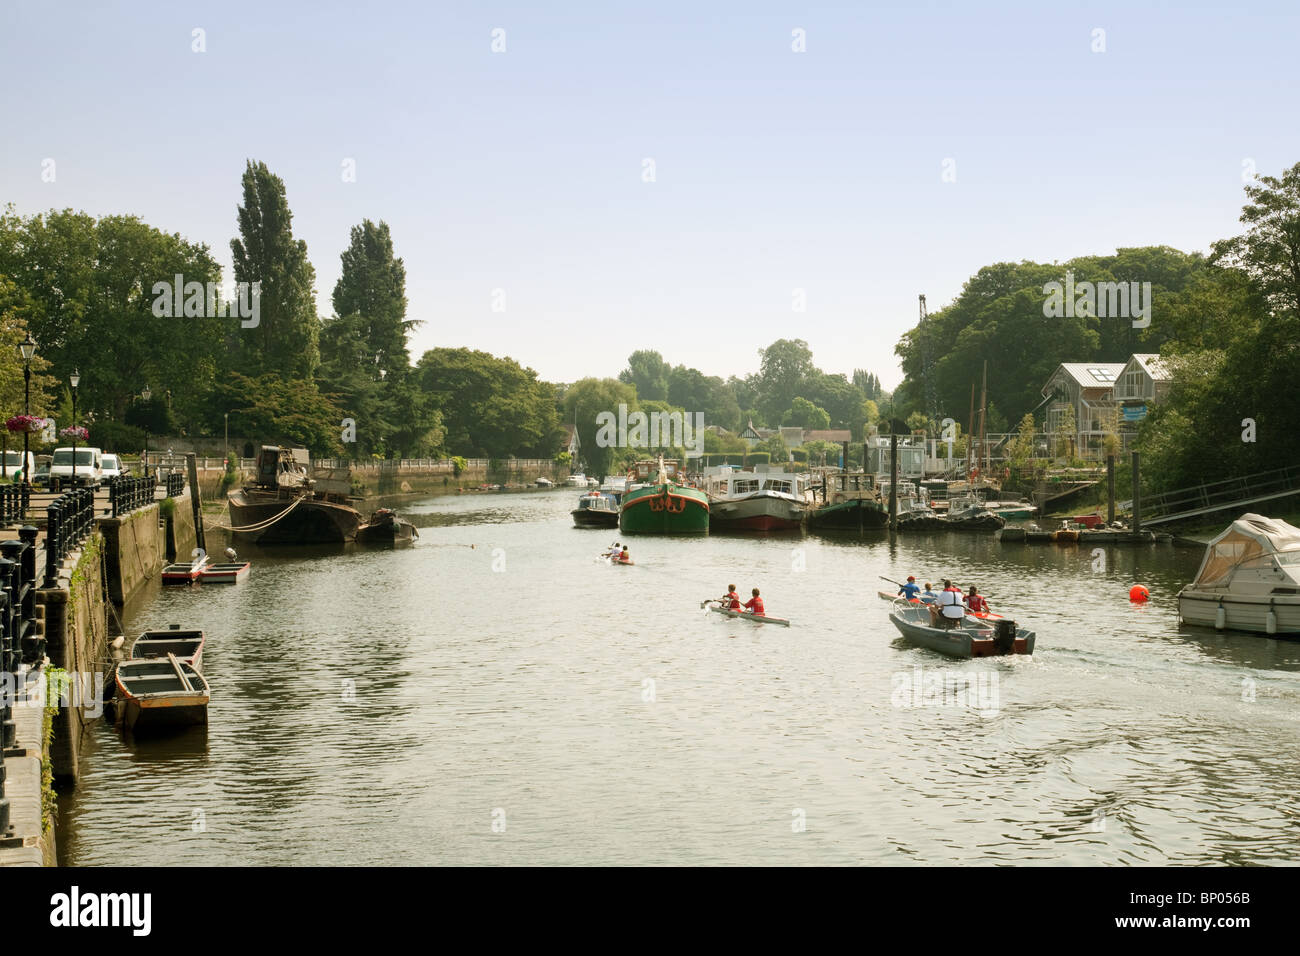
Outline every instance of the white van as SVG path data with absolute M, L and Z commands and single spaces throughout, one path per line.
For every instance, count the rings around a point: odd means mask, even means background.
M 103 480 L 102 467 L 102 450 L 94 447 L 78 446 L 75 451 L 75 480 L 74 475 L 73 447 L 55 448 L 52 460 L 49 479 L 51 491 L 60 492 L 76 487 L 85 487 L 98 488 Z
M 36 470 L 35 457 L 33 453 L 29 452 L 25 454 L 20 451 L 5 451 L 4 456 L 3 480 L 8 481 L 20 480 L 23 473 L 24 456 L 28 467 L 27 472 L 28 476 L 34 475 Z

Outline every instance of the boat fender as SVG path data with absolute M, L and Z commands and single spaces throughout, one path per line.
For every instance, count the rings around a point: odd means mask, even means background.
M 1217 630 L 1223 630 L 1226 625 L 1226 612 L 1221 600 L 1216 610 L 1215 625 L 1214 625 Z
M 1272 635 L 1277 633 L 1277 618 L 1274 606 L 1274 600 L 1270 599 L 1269 608 L 1266 617 L 1266 633 Z

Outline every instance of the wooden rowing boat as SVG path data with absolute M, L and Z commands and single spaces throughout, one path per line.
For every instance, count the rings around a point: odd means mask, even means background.
M 118 701 L 117 712 L 125 727 L 136 732 L 206 724 L 210 693 L 207 681 L 193 666 L 169 655 L 162 659 L 132 660 L 121 662 L 115 671 L 114 680 Z
M 189 584 L 198 579 L 206 562 L 202 560 L 194 563 L 176 564 L 165 565 L 161 572 L 163 584 Z
M 202 671 L 202 659 L 205 643 L 205 634 L 204 630 L 190 629 L 182 630 L 177 624 L 168 629 L 142 632 L 131 647 L 130 660 L 146 660 L 159 659 L 166 660 L 168 654 L 172 654 L 180 661 L 190 665 L 196 670 Z
M 890 620 L 908 642 L 952 657 L 965 658 L 1019 654 L 1032 655 L 1035 642 L 1035 633 L 1006 620 L 983 622 L 968 616 L 963 618 L 960 626 L 948 629 L 931 626 L 929 607 L 898 602 L 891 611 Z
M 251 569 L 251 563 L 247 562 L 233 563 L 217 564 L 204 567 L 199 573 L 199 581 L 206 583 L 238 583 L 247 578 Z
M 721 614 L 726 617 L 745 619 L 757 623 L 767 623 L 790 627 L 790 621 L 785 619 L 757 615 L 747 611 L 736 611 L 723 607 L 716 602 L 709 602 L 708 606 L 710 611 Z

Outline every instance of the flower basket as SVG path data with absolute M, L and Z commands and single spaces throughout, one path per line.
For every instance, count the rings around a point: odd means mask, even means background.
M 59 430 L 59 436 L 66 439 L 77 439 L 83 441 L 88 439 L 88 430 L 83 426 L 73 426 L 64 428 Z
M 14 433 L 27 433 L 32 434 L 41 432 L 45 427 L 47 420 L 41 417 L 25 414 L 13 416 L 6 421 L 7 430 Z

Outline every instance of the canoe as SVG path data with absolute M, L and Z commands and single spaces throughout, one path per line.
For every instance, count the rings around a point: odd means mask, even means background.
M 758 623 L 769 623 L 789 627 L 790 620 L 758 615 L 744 611 L 740 612 L 723 608 L 715 602 L 709 602 L 709 610 L 727 617 L 744 619 Z
M 908 642 L 955 658 L 967 658 L 1019 654 L 1032 655 L 1035 642 L 1035 633 L 1011 621 L 1002 620 L 985 623 L 968 616 L 962 619 L 961 627 L 947 629 L 930 626 L 929 607 L 899 603 L 891 611 L 890 620 Z
M 890 601 L 898 600 L 902 599 L 902 595 L 898 593 L 884 590 L 879 590 L 878 595 L 880 599 Z M 918 604 L 923 603 L 920 599 L 909 599 L 909 603 Z M 932 602 L 923 602 L 926 603 L 934 603 Z
M 252 565 L 248 562 L 241 563 L 229 563 L 206 566 L 199 573 L 199 580 L 205 583 L 237 583 L 247 578 Z
M 131 660 L 119 663 L 114 678 L 119 718 L 126 728 L 136 731 L 182 727 L 206 723 L 210 693 L 207 681 L 193 666 L 171 656 L 163 659 Z
M 196 670 L 202 671 L 202 657 L 205 644 L 205 634 L 203 630 L 191 629 L 182 630 L 176 625 L 168 629 L 143 632 L 136 640 L 131 648 L 130 659 L 135 660 L 167 659 L 169 653 L 174 655 L 179 660 L 190 665 Z

